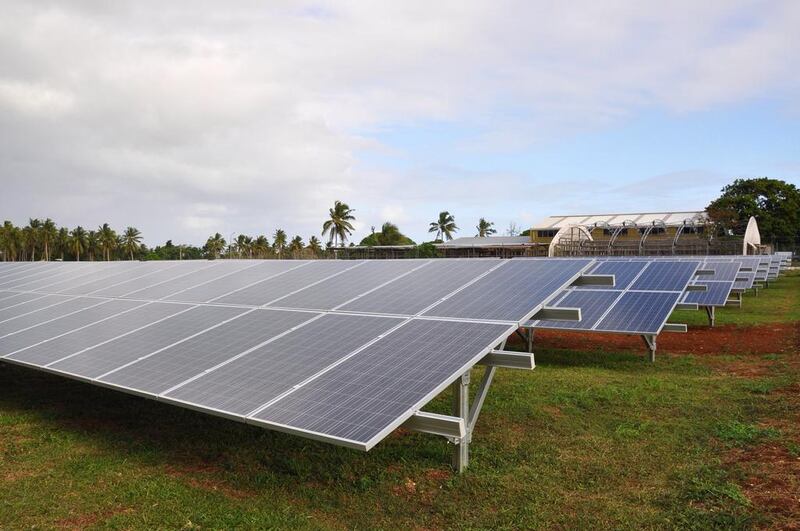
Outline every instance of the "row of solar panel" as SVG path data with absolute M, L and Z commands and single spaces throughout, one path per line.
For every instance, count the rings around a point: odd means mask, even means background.
M 682 296 L 686 285 L 694 278 L 701 261 L 683 261 L 636 259 L 599 260 L 587 273 L 599 275 L 614 275 L 615 281 L 613 288 L 597 286 L 579 286 L 566 288 L 554 299 L 552 306 L 580 308 L 582 317 L 579 322 L 548 320 L 533 321 L 531 327 L 542 328 L 613 332 L 631 334 L 655 335 L 659 333 Z
M 204 303 L 329 311 L 335 310 L 349 312 L 509 321 L 519 321 L 526 318 L 532 301 L 550 295 L 553 288 L 576 276 L 592 262 L 587 259 L 559 261 L 526 260 L 504 261 L 481 260 L 293 261 L 254 261 L 111 263 L 35 265 L 22 271 L 0 272 L 0 294 L 16 294 L 17 300 L 34 310 L 62 301 L 59 297 L 84 295 L 93 297 L 195 303 Z
M 39 267 L 0 269 L 0 281 L 7 290 L 0 293 L 0 354 L 5 360 L 246 421 L 364 449 L 370 448 L 516 329 L 516 324 L 293 310 L 240 306 L 42 293 L 52 288 L 69 291 L 87 283 L 87 269 L 95 281 L 128 282 L 135 265 L 107 265 Z M 334 308 L 334 296 L 356 300 L 367 297 L 375 288 L 388 289 L 385 303 L 418 311 L 430 307 L 447 316 L 521 320 L 589 266 L 590 260 L 550 261 L 449 260 L 390 262 L 341 262 L 342 272 L 357 268 L 368 271 L 360 285 L 355 279 L 344 283 L 350 291 L 331 285 L 314 304 Z M 232 271 L 227 277 L 265 264 L 226 262 L 217 267 Z M 426 282 L 405 283 L 406 278 L 425 270 L 434 274 Z M 308 289 L 330 282 L 320 270 L 316 279 L 305 277 Z M 291 264 L 286 272 L 312 269 L 313 263 Z M 392 271 L 392 283 L 377 277 Z M 17 291 L 34 283 L 39 291 Z

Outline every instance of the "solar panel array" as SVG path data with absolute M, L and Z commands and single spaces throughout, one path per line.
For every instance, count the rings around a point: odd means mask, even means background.
M 362 449 L 373 446 L 479 360 L 592 263 L 590 259 L 552 261 L 475 259 L 467 260 L 299 261 L 223 261 L 76 263 L 0 263 L 0 357 L 8 361 L 248 422 Z
M 786 258 L 764 257 L 716 257 L 529 259 L 499 260 L 491 259 L 348 261 L 259 261 L 239 260 L 167 262 L 0 263 L 0 359 L 254 424 L 368 450 L 471 367 L 545 305 L 582 309 L 582 321 L 535 321 L 537 327 L 657 335 L 680 299 L 709 305 L 724 299 L 737 284 L 744 289 L 779 274 Z M 573 285 L 573 281 L 583 274 L 615 275 L 615 286 Z M 691 282 L 707 284 L 709 291 L 683 293 Z M 698 269 L 713 269 L 715 274 L 695 277 Z
M 581 322 L 550 320 L 535 321 L 530 324 L 535 328 L 565 329 L 647 335 L 654 335 L 659 333 L 682 296 L 687 285 L 694 276 L 701 263 L 697 260 L 689 261 L 614 258 L 610 260 L 599 260 L 587 273 L 599 275 L 614 275 L 616 284 L 612 287 L 600 286 L 576 286 L 565 289 L 550 305 L 558 307 L 579 307 L 582 312 Z

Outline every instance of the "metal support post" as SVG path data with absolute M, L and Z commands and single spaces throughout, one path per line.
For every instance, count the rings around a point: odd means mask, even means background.
M 456 440 L 453 457 L 453 466 L 459 474 L 467 468 L 469 460 L 469 443 L 471 436 L 471 431 L 468 426 L 469 420 L 469 394 L 470 372 L 468 371 L 453 383 L 453 416 L 462 418 L 467 429 L 465 436 Z
M 486 366 L 484 372 L 484 374 L 475 397 L 472 405 L 469 411 L 468 420 L 466 423 L 466 437 L 470 443 L 471 441 L 474 428 L 491 384 L 496 371 L 496 366 Z
M 642 335 L 643 340 L 648 349 L 649 359 L 650 362 L 653 363 L 655 362 L 655 357 L 657 345 L 656 340 L 656 335 Z
M 703 308 L 705 308 L 708 318 L 710 327 L 714 327 L 715 323 L 715 307 L 713 306 L 707 306 Z
M 534 330 L 533 328 L 532 328 L 528 328 L 527 339 L 527 352 L 529 353 L 533 353 Z

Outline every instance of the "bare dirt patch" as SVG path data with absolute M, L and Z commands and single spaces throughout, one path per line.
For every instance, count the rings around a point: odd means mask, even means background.
M 687 333 L 664 333 L 658 336 L 658 348 L 660 352 L 683 354 L 688 353 L 702 355 L 769 353 L 787 353 L 796 351 L 796 343 L 797 323 L 777 323 L 765 325 L 743 327 L 732 325 L 717 326 L 713 328 L 703 327 L 691 327 Z M 536 330 L 534 346 L 540 348 L 556 348 L 576 350 L 637 351 L 641 353 L 645 348 L 640 337 L 631 335 L 603 333 L 548 330 Z M 508 339 L 517 346 L 522 347 L 521 341 L 515 336 Z
M 226 485 L 223 481 L 217 479 L 212 476 L 220 470 L 217 466 L 209 464 L 202 465 L 180 465 L 182 466 L 171 465 L 167 466 L 166 471 L 167 475 L 185 482 L 192 487 L 202 490 L 218 493 L 230 499 L 246 499 L 254 496 L 254 493 L 249 492 Z
M 126 508 L 113 509 L 115 510 L 89 513 L 73 516 L 57 521 L 54 525 L 55 528 L 62 529 L 84 529 L 98 524 L 118 514 L 132 512 L 134 509 Z

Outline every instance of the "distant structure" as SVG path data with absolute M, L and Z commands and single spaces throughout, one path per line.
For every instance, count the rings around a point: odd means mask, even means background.
M 760 242 L 756 220 L 752 217 L 745 236 L 730 236 L 718 237 L 713 229 L 713 223 L 705 211 L 591 214 L 550 216 L 535 224 L 524 237 L 473 237 L 459 238 L 435 245 L 443 256 L 465 257 L 494 256 L 498 257 L 531 256 L 660 255 L 709 255 L 760 254 L 768 251 Z

